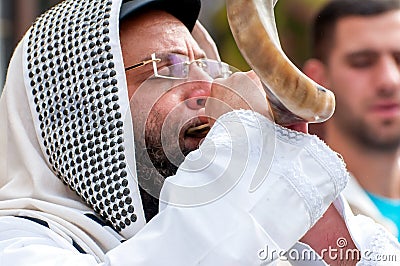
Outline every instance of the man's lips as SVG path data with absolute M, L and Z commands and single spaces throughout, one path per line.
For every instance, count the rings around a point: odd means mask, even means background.
M 207 123 L 202 124 L 194 125 L 188 128 L 185 132 L 185 136 L 188 137 L 199 138 L 203 138 L 206 136 L 210 129 L 210 125 Z
M 381 115 L 389 116 L 394 115 L 399 115 L 400 113 L 400 104 L 396 103 L 379 103 L 371 106 L 370 110 L 374 113 Z

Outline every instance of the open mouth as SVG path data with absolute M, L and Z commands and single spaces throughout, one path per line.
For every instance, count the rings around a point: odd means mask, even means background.
M 196 125 L 198 126 L 194 125 L 194 126 L 187 129 L 185 133 L 185 136 L 189 137 L 198 138 L 203 138 L 206 136 L 210 129 L 210 126 L 207 122 L 206 124 Z

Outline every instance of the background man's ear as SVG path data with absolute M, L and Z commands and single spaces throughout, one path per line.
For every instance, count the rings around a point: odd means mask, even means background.
M 310 59 L 305 62 L 302 71 L 309 77 L 319 84 L 329 89 L 329 84 L 328 79 L 326 75 L 326 68 L 325 64 L 321 61 L 317 59 Z

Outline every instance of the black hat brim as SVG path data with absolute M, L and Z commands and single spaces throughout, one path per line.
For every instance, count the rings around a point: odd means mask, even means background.
M 124 0 L 120 12 L 120 20 L 126 19 L 132 15 L 148 10 L 163 10 L 171 14 L 181 21 L 190 31 L 192 31 L 200 12 L 201 4 L 200 0 Z

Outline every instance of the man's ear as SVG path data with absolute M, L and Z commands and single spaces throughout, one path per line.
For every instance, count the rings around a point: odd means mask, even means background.
M 202 24 L 198 21 L 197 20 L 193 30 L 192 31 L 192 35 L 199 45 L 201 49 L 203 49 L 206 54 L 207 58 L 212 59 L 219 61 L 220 61 L 220 58 L 218 50 L 216 45 L 214 41 L 211 36 Z
M 325 64 L 321 61 L 313 58 L 306 61 L 303 67 L 303 72 L 309 77 L 319 84 L 325 87 L 329 87 L 327 75 L 326 68 Z

